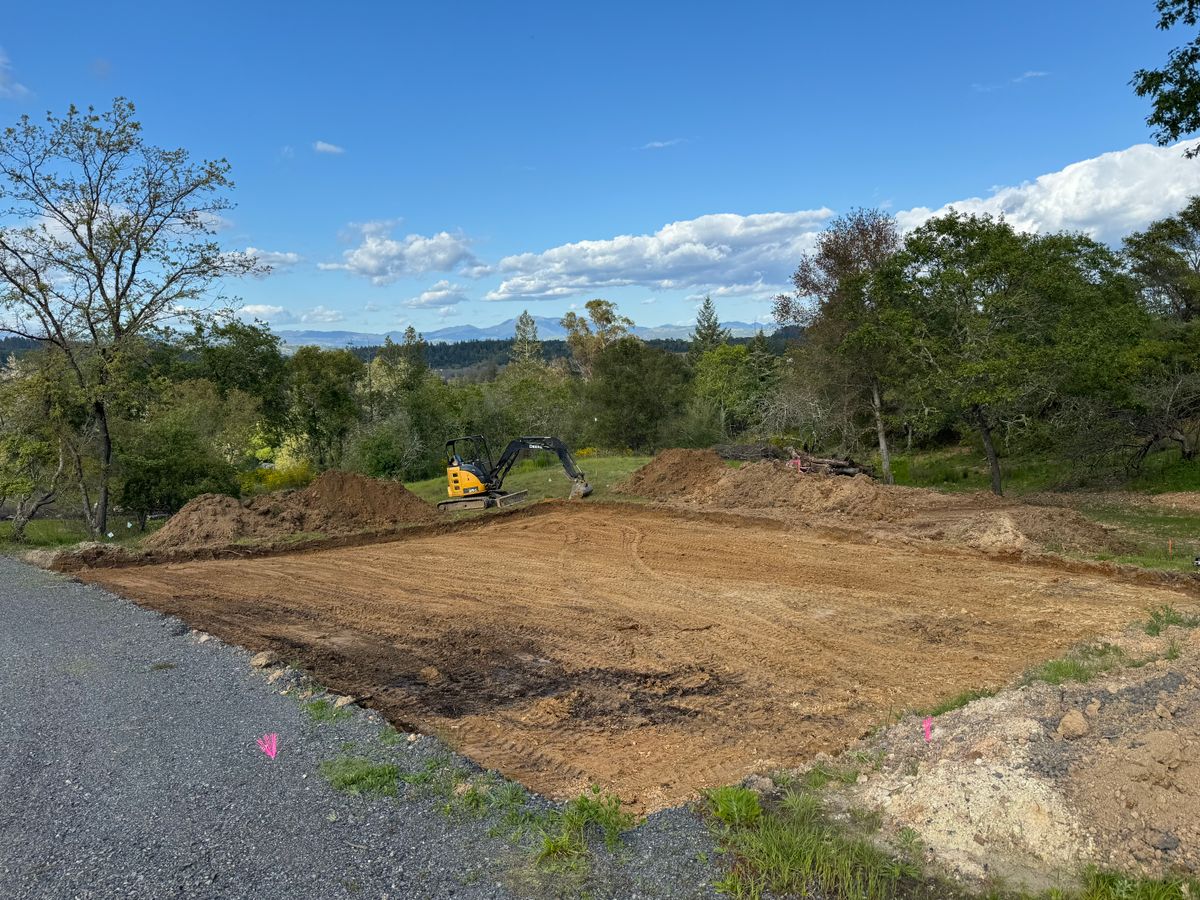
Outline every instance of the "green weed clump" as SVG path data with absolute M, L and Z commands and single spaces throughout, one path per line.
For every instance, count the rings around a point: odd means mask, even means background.
M 320 765 L 320 773 L 334 788 L 354 795 L 366 794 L 392 796 L 397 794 L 398 767 L 390 764 L 378 764 L 367 758 L 343 756 L 332 760 L 323 761 Z
M 1164 629 L 1173 626 L 1188 628 L 1194 628 L 1200 626 L 1200 617 L 1183 614 L 1168 605 L 1162 605 L 1151 610 L 1149 620 L 1144 626 L 1145 633 L 1150 636 L 1159 636 Z
M 591 790 L 570 801 L 561 808 L 547 813 L 540 823 L 541 840 L 537 855 L 538 863 L 550 869 L 575 869 L 585 862 L 588 854 L 587 838 L 589 833 L 598 832 L 602 835 L 606 846 L 612 852 L 620 848 L 621 834 L 637 825 L 637 819 L 633 814 L 623 810 L 618 797 L 602 792 L 599 786 L 593 786 Z
M 976 700 L 991 697 L 997 693 L 996 689 L 983 688 L 979 689 L 967 690 L 946 700 L 921 713 L 929 716 L 936 717 L 961 708 Z
M 708 804 L 711 814 L 727 826 L 734 827 L 753 825 L 762 815 L 761 803 L 757 793 L 747 788 L 739 786 L 728 786 L 704 791 L 703 795 Z
M 1072 651 L 1066 656 L 1045 662 L 1031 670 L 1025 675 L 1024 682 L 1029 683 L 1040 681 L 1053 685 L 1060 685 L 1067 682 L 1076 682 L 1085 683 L 1127 662 L 1127 656 L 1120 648 L 1110 644 L 1106 643 L 1082 647 Z
M 322 698 L 303 704 L 305 711 L 313 722 L 326 723 L 333 722 L 348 718 L 351 714 L 349 710 L 344 708 L 338 708 L 327 699 Z
M 922 871 L 916 856 L 892 856 L 850 826 L 835 825 L 825 817 L 819 797 L 806 791 L 788 791 L 780 803 L 766 810 L 753 824 L 729 828 L 721 836 L 734 861 L 729 872 L 716 885 L 719 890 L 741 899 L 758 900 L 765 895 L 846 898 L 858 900 L 883 900 L 902 894 L 905 887 L 921 877 Z M 877 827 L 874 816 L 860 816 L 863 832 Z

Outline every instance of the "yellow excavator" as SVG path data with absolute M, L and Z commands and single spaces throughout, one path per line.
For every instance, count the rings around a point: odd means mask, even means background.
M 570 499 L 587 497 L 593 490 L 582 471 L 576 465 L 566 445 L 555 437 L 520 437 L 511 441 L 494 464 L 485 438 L 481 434 L 452 439 L 446 443 L 448 500 L 438 503 L 439 510 L 452 511 L 511 506 L 527 499 L 528 491 L 505 492 L 502 487 L 505 478 L 523 451 L 548 451 L 556 454 L 572 484 Z

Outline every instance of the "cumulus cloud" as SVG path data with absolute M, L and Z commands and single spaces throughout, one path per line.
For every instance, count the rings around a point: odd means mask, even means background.
M 416 297 L 410 299 L 402 304 L 408 308 L 438 308 L 440 312 L 469 299 L 461 286 L 454 284 L 447 280 L 440 280 Z
M 817 231 L 833 211 L 824 209 L 742 215 L 728 213 L 707 215 L 666 225 L 653 234 L 631 235 L 566 244 L 538 253 L 528 253 L 502 258 L 498 268 L 507 275 L 499 286 L 485 296 L 492 301 L 553 299 L 603 288 L 637 286 L 660 290 L 721 285 L 741 285 L 752 292 L 758 285 L 784 283 L 802 253 L 811 248 Z
M 328 308 L 322 305 L 318 306 L 302 314 L 300 318 L 301 322 L 310 324 L 313 323 L 328 324 L 337 323 L 343 321 L 345 317 L 340 311 Z
M 965 213 L 1003 215 L 1008 222 L 1020 230 L 1046 232 L 1063 230 L 1080 231 L 1105 242 L 1115 243 L 1128 233 L 1179 210 L 1190 196 L 1200 193 L 1200 167 L 1183 156 L 1183 145 L 1165 148 L 1142 144 L 1075 163 L 1021 185 L 994 189 L 990 195 L 955 201 L 935 210 L 920 207 L 897 213 L 898 223 L 906 230 L 953 209 Z
M 30 96 L 31 92 L 25 85 L 17 81 L 13 73 L 10 59 L 4 50 L 0 47 L 0 98 L 6 99 L 19 100 Z
M 238 314 L 245 319 L 254 319 L 277 324 L 289 323 L 295 320 L 294 315 L 284 307 L 275 305 L 263 304 L 248 304 L 238 309 Z
M 294 266 L 301 262 L 303 258 L 300 254 L 294 252 L 270 251 L 248 246 L 242 253 L 257 262 L 269 266 L 273 269 L 277 270 Z
M 313 150 L 318 153 L 325 154 L 339 155 L 345 153 L 345 149 L 341 146 L 320 140 L 316 140 L 312 145 Z
M 405 276 L 459 270 L 470 277 L 478 277 L 480 271 L 488 269 L 469 250 L 469 241 L 462 235 L 443 231 L 431 236 L 413 234 L 397 239 L 388 235 L 394 224 L 390 222 L 372 222 L 359 227 L 361 243 L 343 254 L 343 263 L 319 263 L 319 268 L 326 270 L 344 270 L 370 279 L 374 284 L 385 285 Z
M 485 300 L 548 300 L 636 285 L 653 290 L 686 289 L 695 295 L 764 297 L 788 288 L 789 278 L 802 253 L 813 248 L 817 234 L 833 213 L 827 209 L 747 215 L 718 214 L 672 223 L 653 233 L 567 243 L 541 252 L 508 256 L 498 263 L 503 283 L 486 295 Z M 1167 148 L 1143 144 L 1084 160 L 1020 185 L 996 188 L 988 196 L 963 199 L 935 209 L 920 207 L 895 213 L 900 226 L 906 231 L 948 210 L 1004 216 L 1016 228 L 1032 231 L 1081 231 L 1108 243 L 1182 208 L 1189 197 L 1200 193 L 1200 165 L 1183 157 L 1183 145 Z

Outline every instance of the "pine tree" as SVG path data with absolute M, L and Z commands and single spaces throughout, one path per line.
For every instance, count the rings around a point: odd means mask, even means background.
M 527 310 L 522 312 L 516 321 L 515 334 L 510 356 L 510 364 L 518 367 L 527 368 L 544 365 L 544 360 L 541 341 L 539 340 L 537 323 Z
M 689 357 L 694 360 L 698 358 L 706 352 L 727 343 L 730 337 L 730 331 L 722 327 L 718 318 L 714 304 L 710 297 L 706 296 L 697 313 L 696 325 L 691 337 L 691 345 L 689 349 Z

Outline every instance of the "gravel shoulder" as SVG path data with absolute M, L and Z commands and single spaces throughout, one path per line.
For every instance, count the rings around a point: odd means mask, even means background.
M 714 842 L 698 817 L 683 807 L 657 813 L 627 837 L 616 855 L 595 846 L 589 875 L 573 882 L 535 869 L 528 848 L 491 833 L 494 821 L 446 815 L 442 801 L 401 784 L 399 797 L 366 798 L 337 792 L 318 774 L 321 762 L 350 752 L 414 771 L 448 752 L 434 737 L 420 737 L 386 746 L 379 738 L 385 723 L 375 713 L 351 707 L 352 715 L 336 722 L 314 722 L 293 695 L 285 696 L 249 665 L 250 652 L 212 640 L 201 642 L 180 620 L 141 608 L 98 588 L 0 557 L 0 689 L 5 699 L 0 731 L 0 894 L 6 898 L 349 898 L 495 898 L 572 896 L 666 898 L 711 897 L 716 871 Z M 267 733 L 279 734 L 279 753 L 273 761 L 259 751 L 255 739 Z

